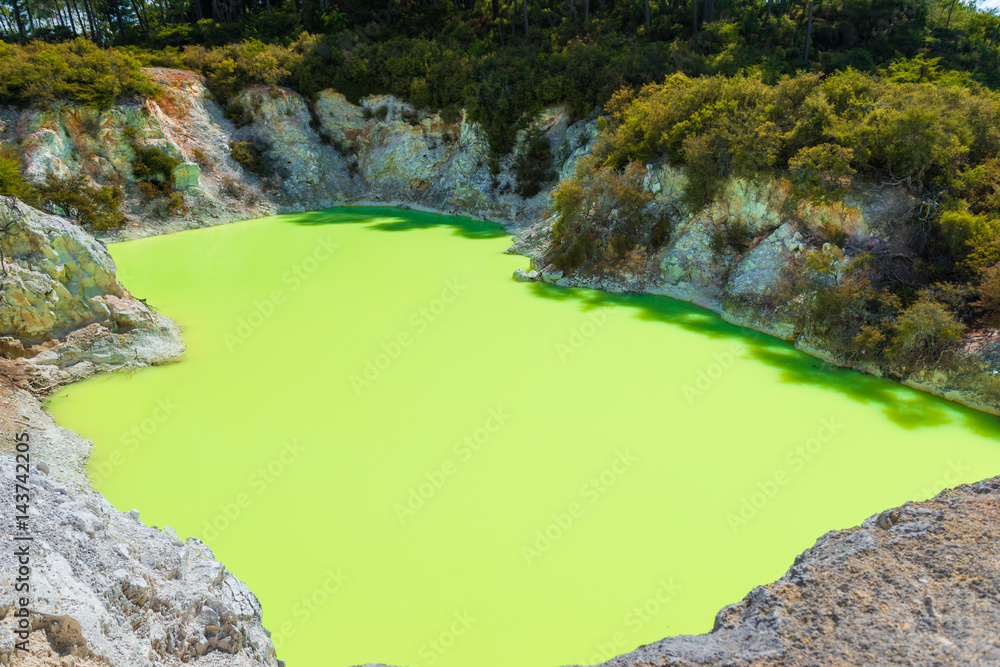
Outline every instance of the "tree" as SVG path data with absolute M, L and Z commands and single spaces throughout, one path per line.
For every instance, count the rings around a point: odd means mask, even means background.
M 651 23 L 650 0 L 644 0 L 645 16 L 645 25 L 648 29 L 650 27 Z
M 528 26 L 529 28 L 528 19 L 527 0 L 522 0 L 523 14 L 524 34 L 526 38 L 528 35 Z
M 809 61 L 812 29 L 813 23 L 813 18 L 814 0 L 809 0 L 808 10 L 807 29 L 804 59 L 807 64 Z
M 3 288 L 7 273 L 6 258 L 3 249 L 3 243 L 7 238 L 16 234 L 18 224 L 23 214 L 17 204 L 17 199 L 12 196 L 3 196 L 4 208 L 4 214 L 0 216 L 0 289 Z

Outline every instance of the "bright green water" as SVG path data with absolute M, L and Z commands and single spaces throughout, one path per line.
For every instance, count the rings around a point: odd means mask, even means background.
M 619 296 L 514 282 L 510 274 L 527 260 L 502 254 L 510 238 L 487 224 L 390 209 L 344 209 L 267 219 L 113 245 L 123 284 L 184 326 L 188 352 L 180 364 L 86 381 L 61 393 L 50 406 L 58 421 L 96 441 L 91 472 L 99 489 L 122 511 L 137 506 L 146 522 L 200 537 L 259 595 L 281 656 L 293 666 L 363 664 L 550 667 L 601 660 L 670 634 L 707 632 L 718 609 L 782 574 L 797 554 L 828 530 L 851 526 L 879 510 L 1000 471 L 997 420 L 884 381 L 826 366 L 776 341 L 724 324 L 713 314 L 664 298 Z M 383 367 L 361 384 L 368 361 Z

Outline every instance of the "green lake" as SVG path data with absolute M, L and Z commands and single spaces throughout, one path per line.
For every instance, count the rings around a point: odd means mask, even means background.
M 187 351 L 181 363 L 92 379 L 60 391 L 49 407 L 58 422 L 96 442 L 89 470 L 96 486 L 119 510 L 139 509 L 145 522 L 202 539 L 259 596 L 280 657 L 293 666 L 380 663 L 402 666 L 550 667 L 598 662 L 669 635 L 707 632 L 717 610 L 783 574 L 795 557 L 828 530 L 853 526 L 879 510 L 1000 472 L 1000 429 L 996 419 L 886 381 L 829 366 L 778 341 L 724 323 L 713 313 L 666 298 L 617 295 L 514 281 L 510 275 L 528 259 L 504 254 L 511 237 L 490 223 L 386 208 L 351 208 L 275 217 L 112 245 L 123 285 L 184 326 Z

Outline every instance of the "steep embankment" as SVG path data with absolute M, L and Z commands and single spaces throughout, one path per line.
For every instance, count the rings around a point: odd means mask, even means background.
M 971 331 L 949 363 L 915 369 L 888 368 L 833 352 L 836 347 L 796 320 L 781 287 L 808 251 L 822 249 L 827 230 L 836 228 L 863 249 L 905 264 L 914 260 L 895 245 L 896 223 L 921 206 L 919 198 L 904 185 L 855 189 L 840 202 L 824 204 L 794 200 L 788 182 L 731 180 L 706 207 L 693 211 L 683 202 L 687 180 L 683 171 L 660 163 L 647 164 L 643 187 L 655 196 L 652 206 L 670 221 L 670 241 L 656 251 L 632 253 L 614 265 L 564 275 L 545 262 L 552 244 L 551 187 L 570 177 L 580 158 L 590 153 L 596 140 L 595 120 L 572 122 L 565 108 L 548 108 L 521 134 L 514 154 L 494 161 L 483 133 L 462 115 L 452 119 L 415 109 L 389 96 L 371 96 L 355 106 L 335 91 L 322 91 L 312 105 L 288 88 L 257 86 L 241 92 L 231 107 L 242 110 L 233 124 L 213 101 L 200 76 L 179 70 L 153 69 L 149 73 L 162 89 L 159 98 L 99 112 L 65 104 L 42 110 L 0 112 L 0 139 L 24 150 L 26 176 L 38 180 L 49 174 L 85 173 L 100 184 L 126 184 L 128 222 L 106 238 L 118 240 L 264 215 L 369 202 L 397 204 L 500 221 L 519 234 L 512 250 L 534 258 L 534 270 L 517 277 L 608 290 L 666 295 L 708 307 L 728 321 L 794 342 L 799 349 L 833 363 L 892 379 L 996 415 L 1000 410 L 1000 335 L 991 327 Z M 164 200 L 139 194 L 134 163 L 138 147 L 154 147 L 177 161 L 171 180 L 184 205 L 168 209 Z M 539 194 L 524 200 L 517 192 L 530 137 L 540 133 L 549 143 L 553 162 L 542 170 Z M 712 237 L 735 224 L 743 225 L 752 240 L 748 249 L 718 248 Z M 260 162 L 234 159 L 230 146 L 243 142 L 260 156 Z
M 785 184 L 733 182 L 707 208 L 693 213 L 680 204 L 685 185 L 683 172 L 651 163 L 643 186 L 656 195 L 654 205 L 671 213 L 671 239 L 662 249 L 600 273 L 565 275 L 543 263 L 552 237 L 548 189 L 526 200 L 516 194 L 519 146 L 514 155 L 493 163 L 477 126 L 409 108 L 390 97 L 372 97 L 355 106 L 333 91 L 322 92 L 312 109 L 292 91 L 274 87 L 249 89 L 238 98 L 245 111 L 238 128 L 224 116 L 196 75 L 172 70 L 151 71 L 164 90 L 160 98 L 98 112 L 68 105 L 0 114 L 0 139 L 21 146 L 29 178 L 82 172 L 98 183 L 126 185 L 129 220 L 108 239 L 125 239 L 262 215 L 369 201 L 397 203 L 502 221 L 518 233 L 513 250 L 534 257 L 537 267 L 519 278 L 611 290 L 663 294 L 705 305 L 731 321 L 794 341 L 802 349 L 823 357 L 821 345 L 800 329 L 777 298 L 781 276 L 805 250 L 818 244 L 812 231 L 829 221 L 877 245 L 894 217 L 916 204 L 905 188 L 854 194 L 842 204 L 789 211 Z M 167 362 L 182 351 L 175 326 L 130 296 L 115 280 L 113 263 L 98 242 L 68 222 L 13 204 L 4 214 L 18 229 L 0 242 L 8 262 L 0 321 L 3 360 L 4 443 L 26 428 L 40 448 L 37 470 L 40 595 L 32 622 L 36 645 L 78 658 L 77 664 L 145 665 L 190 659 L 197 664 L 276 664 L 273 649 L 263 633 L 257 601 L 195 539 L 184 543 L 116 512 L 86 486 L 83 465 L 91 443 L 53 426 L 34 398 L 95 372 Z M 997 511 L 997 479 L 875 517 L 859 529 L 828 534 L 799 559 L 787 576 L 720 613 L 715 633 L 698 638 L 673 638 L 612 661 L 615 665 L 674 664 L 756 664 L 996 662 L 998 562 L 992 525 Z M 968 343 L 968 367 L 905 378 L 907 383 L 989 411 L 997 411 L 991 380 L 997 337 L 988 334 Z M 570 122 L 565 110 L 551 109 L 537 117 L 532 127 L 548 139 L 554 157 L 550 170 L 565 179 L 596 139 L 594 121 Z M 154 146 L 177 161 L 170 179 L 184 206 L 168 210 L 162 200 L 141 198 L 133 168 L 137 147 Z M 713 229 L 738 218 L 755 238 L 747 251 L 711 250 Z M 268 168 L 256 174 L 232 157 L 232 142 L 249 142 L 259 151 Z M 19 664 L 7 644 L 0 644 L 0 662 Z M 9 597 L 0 597 L 0 611 L 10 612 Z
M 943 492 L 933 499 L 887 510 L 866 520 L 860 527 L 828 533 L 799 556 L 781 580 L 753 589 L 742 602 L 720 610 L 711 634 L 667 638 L 605 663 L 607 667 L 726 665 L 731 667 L 778 665 L 1000 665 L 1000 476 Z
M 0 310 L 0 348 L 8 359 L 0 359 L 0 499 L 8 509 L 14 507 L 16 474 L 15 443 L 29 438 L 31 463 L 28 531 L 5 530 L 0 537 L 0 665 L 76 664 L 81 665 L 223 664 L 238 665 L 277 665 L 273 646 L 261 624 L 261 608 L 254 595 L 213 557 L 211 550 L 193 537 L 182 543 L 171 530 L 160 531 L 140 523 L 138 512 L 120 513 L 89 487 L 84 467 L 93 443 L 54 424 L 39 400 L 61 385 L 98 373 L 169 362 L 183 352 L 178 326 L 134 298 L 116 279 L 114 263 L 101 243 L 63 218 L 41 214 L 15 199 L 0 200 L 0 249 L 3 259 L 3 306 Z M 15 617 L 14 576 L 21 564 L 15 535 L 30 534 L 29 653 L 15 650 L 22 619 Z

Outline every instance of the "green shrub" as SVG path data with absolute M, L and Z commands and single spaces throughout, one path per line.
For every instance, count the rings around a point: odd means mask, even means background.
M 584 158 L 580 163 L 573 179 L 561 182 L 552 195 L 557 219 L 553 227 L 554 243 L 548 261 L 565 271 L 575 270 L 587 264 L 602 265 L 598 268 L 608 268 L 622 260 L 624 254 L 639 245 L 648 243 L 655 228 L 663 224 L 661 217 L 654 215 L 649 206 L 655 197 L 641 186 L 647 169 L 635 162 L 622 171 L 598 168 L 594 158 Z
M 0 152 L 0 195 L 5 196 L 21 196 L 25 187 L 25 182 L 20 172 L 20 162 L 14 154 L 9 154 L 5 152 Z
M 910 364 L 922 361 L 937 362 L 944 351 L 950 346 L 960 341 L 965 331 L 965 326 L 957 321 L 953 313 L 944 305 L 924 295 L 898 316 L 888 354 L 898 361 Z
M 789 161 L 789 170 L 794 189 L 794 194 L 800 198 L 816 200 L 825 202 L 840 199 L 846 182 L 856 171 L 851 167 L 853 152 L 850 148 L 828 143 L 800 149 Z
M 224 112 L 224 117 L 230 120 L 236 128 L 241 128 L 249 125 L 253 123 L 254 117 L 252 112 L 239 102 L 234 100 L 229 102 L 226 106 Z
M 981 280 L 978 289 L 979 299 L 973 304 L 983 311 L 988 319 L 995 323 L 1000 317 L 1000 264 L 996 264 L 983 271 Z
M 862 253 L 853 257 L 847 257 L 839 247 L 826 245 L 822 248 L 806 251 L 803 262 L 790 267 L 784 300 L 791 305 L 801 327 L 825 339 L 837 352 L 851 356 L 860 355 L 861 350 L 872 347 L 881 335 L 874 330 L 883 330 L 898 307 L 898 298 L 879 286 L 878 267 L 872 254 Z
M 747 250 L 753 238 L 749 226 L 745 221 L 738 219 L 730 219 L 723 224 L 715 226 L 712 232 L 710 246 L 714 253 L 719 254 L 729 250 L 739 253 Z
M 172 187 L 173 170 L 180 163 L 179 159 L 173 157 L 157 146 L 142 146 L 134 145 L 133 150 L 135 155 L 131 164 L 134 176 L 137 180 L 162 183 L 167 188 Z
M 21 106 L 50 104 L 58 100 L 68 100 L 89 106 L 104 108 L 110 107 L 118 98 L 129 96 L 153 96 L 158 89 L 141 70 L 141 63 L 129 54 L 111 49 L 101 49 L 86 39 L 78 38 L 66 42 L 50 43 L 35 41 L 22 45 L 0 43 L 0 103 Z
M 36 187 L 28 200 L 29 204 L 44 211 L 64 216 L 95 232 L 110 231 L 119 228 L 125 218 L 121 210 L 123 195 L 121 188 L 113 186 L 104 187 L 92 185 L 86 177 L 80 174 L 63 178 L 49 172 L 43 184 Z
M 967 275 L 976 275 L 983 269 L 1000 261 L 1000 219 L 987 214 L 977 215 L 964 211 L 950 210 L 942 213 L 937 221 L 951 256 L 965 271 Z
M 230 143 L 230 155 L 242 168 L 251 173 L 262 176 L 269 175 L 270 170 L 266 160 L 264 159 L 263 152 L 254 142 L 248 141 L 238 141 Z

